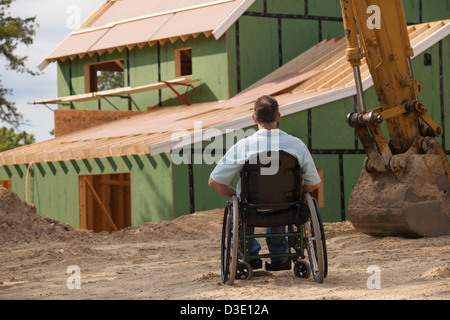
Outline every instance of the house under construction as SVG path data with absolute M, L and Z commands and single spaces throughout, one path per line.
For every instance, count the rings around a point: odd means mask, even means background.
M 54 113 L 56 138 L 0 153 L 0 184 L 13 190 L 23 199 L 36 205 L 39 212 L 81 228 L 112 231 L 150 221 L 168 220 L 192 212 L 223 207 L 227 199 L 208 188 L 207 180 L 215 164 L 196 161 L 216 141 L 222 141 L 222 147 L 213 149 L 218 157 L 226 148 L 225 141 L 234 139 L 233 130 L 255 128 L 251 116 L 254 101 L 261 95 L 274 95 L 279 102 L 282 116 L 280 128 L 304 141 L 310 150 L 324 182 L 317 195 L 324 222 L 346 220 L 348 197 L 359 176 L 365 154 L 353 130 L 345 122 L 345 115 L 356 110 L 355 89 L 352 69 L 346 59 L 341 12 L 338 0 L 297 0 L 287 1 L 265 0 L 199 0 L 177 1 L 110 0 L 106 2 L 39 64 L 41 69 L 52 63 L 57 63 L 58 97 L 29 102 L 38 106 L 42 104 L 58 104 Z M 450 1 L 404 0 L 409 34 L 415 55 L 413 63 L 416 78 L 423 82 L 424 92 L 420 97 L 432 118 L 444 128 L 450 128 L 450 112 L 443 106 L 450 106 L 450 19 Z M 374 109 L 378 104 L 367 66 L 363 63 L 361 68 L 366 104 Z M 102 89 L 99 85 L 101 73 L 118 75 L 124 80 L 120 87 Z M 171 151 L 183 141 L 185 162 L 174 161 Z M 445 138 L 450 135 L 447 129 L 440 141 L 445 150 Z

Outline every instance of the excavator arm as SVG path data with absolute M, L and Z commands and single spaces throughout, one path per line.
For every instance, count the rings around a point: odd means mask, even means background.
M 446 198 L 450 179 L 450 167 L 444 150 L 434 138 L 443 135 L 442 127 L 435 123 L 427 113 L 427 109 L 417 98 L 422 91 L 422 83 L 415 81 L 411 60 L 414 54 L 409 39 L 402 0 L 341 0 L 341 4 L 347 47 L 346 56 L 354 71 L 358 105 L 358 112 L 348 114 L 347 119 L 349 125 L 355 128 L 367 156 L 360 178 L 350 197 L 349 216 L 356 228 L 373 235 L 434 236 L 450 233 L 450 199 Z M 367 111 L 364 98 L 360 70 L 362 58 L 367 63 L 380 106 Z M 380 126 L 384 122 L 389 136 L 387 140 Z

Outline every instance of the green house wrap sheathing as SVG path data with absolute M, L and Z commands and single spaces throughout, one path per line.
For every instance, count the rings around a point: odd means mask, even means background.
M 222 100 L 228 98 L 228 86 L 226 40 L 225 35 L 217 40 L 211 36 L 207 38 L 201 34 L 195 39 L 191 37 L 184 42 L 180 40 L 173 43 L 168 41 L 163 45 L 156 44 L 152 47 L 147 45 L 141 48 L 136 47 L 131 50 L 125 49 L 120 52 L 116 51 L 110 53 L 106 52 L 101 55 L 95 55 L 91 57 L 77 58 L 73 60 L 66 59 L 64 62 L 58 61 L 57 73 L 58 77 L 58 96 L 67 96 L 85 93 L 84 65 L 94 63 L 122 59 L 124 63 L 124 86 L 138 86 L 176 79 L 175 72 L 174 55 L 176 49 L 192 48 L 192 67 L 194 71 L 195 78 L 201 79 L 201 82 L 193 83 L 187 94 L 189 102 L 194 103 Z M 148 107 L 178 105 L 182 103 L 175 93 L 168 88 L 160 91 L 156 90 L 133 94 L 129 104 L 127 96 L 117 97 L 107 97 L 106 99 L 78 102 L 61 106 L 60 109 L 107 110 L 128 110 L 145 111 Z M 175 86 L 180 94 L 185 94 L 187 88 L 180 86 Z

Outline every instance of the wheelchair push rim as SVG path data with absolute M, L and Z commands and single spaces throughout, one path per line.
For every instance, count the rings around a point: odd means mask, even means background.
M 221 269 L 222 281 L 227 284 L 232 285 L 235 279 L 237 264 L 238 247 L 239 237 L 239 204 L 236 197 L 234 195 L 231 200 L 227 205 L 224 211 L 224 215 L 222 232 L 221 251 Z
M 324 230 L 323 223 L 320 212 L 317 200 L 314 198 L 312 198 L 312 199 L 314 203 L 315 209 L 317 212 L 317 214 L 319 222 L 321 234 L 324 259 L 324 278 L 326 278 L 328 274 L 328 258 L 326 246 L 325 232 Z
M 321 230 L 319 217 L 318 212 L 312 198 L 310 194 L 306 193 L 305 196 L 305 200 L 306 200 L 310 210 L 310 219 L 304 224 L 305 239 L 309 262 L 310 262 L 311 272 L 316 282 L 321 283 L 323 282 L 325 275 L 325 270 L 326 268 L 325 263 L 323 237 Z

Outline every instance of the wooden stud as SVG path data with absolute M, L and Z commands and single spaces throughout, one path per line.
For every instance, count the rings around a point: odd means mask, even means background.
M 79 225 L 80 229 L 88 229 L 87 216 L 87 194 L 86 185 L 84 177 L 80 176 L 79 176 L 78 180 L 79 194 Z
M 86 190 L 86 223 L 87 229 L 92 230 L 94 230 L 95 226 L 94 205 L 95 205 L 93 196 L 91 192 L 88 192 L 87 188 L 85 188 Z M 93 176 L 88 175 L 90 176 L 85 176 L 85 179 L 87 179 L 93 183 Z
M 118 185 L 114 184 L 117 182 L 112 183 L 113 187 L 114 195 L 113 200 L 114 198 L 114 202 L 113 204 L 116 209 L 117 207 L 117 213 L 118 213 L 117 217 L 118 225 L 122 228 L 127 227 L 126 220 L 126 215 L 127 213 L 125 209 L 124 193 L 125 195 L 124 187 L 127 186 L 129 187 L 131 185 L 129 180 L 124 180 L 124 174 L 119 174 L 118 176 L 119 180 L 112 180 L 122 183 L 127 183 Z

